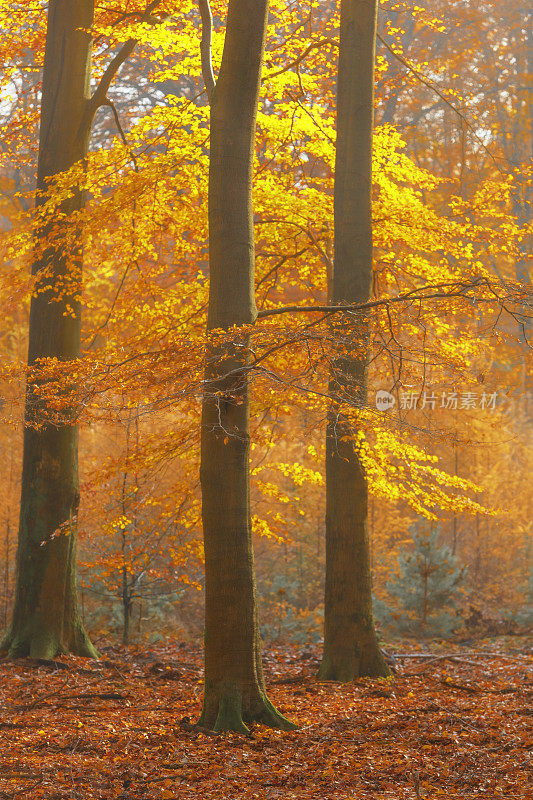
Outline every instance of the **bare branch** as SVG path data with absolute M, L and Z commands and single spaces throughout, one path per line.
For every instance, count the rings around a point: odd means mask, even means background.
M 102 106 L 108 106 L 112 111 L 116 126 L 122 141 L 125 146 L 129 146 L 128 145 L 127 139 L 122 125 L 119 116 L 115 103 L 106 97 L 102 103 Z M 131 157 L 135 164 L 134 156 Z
M 108 65 L 95 91 L 89 101 L 88 108 L 88 124 L 90 124 L 95 112 L 101 105 L 106 104 L 106 96 L 112 82 L 118 71 L 122 65 L 132 53 L 138 41 L 136 38 L 129 38 L 123 45 Z M 152 0 L 146 8 L 140 19 L 141 23 L 149 20 L 152 11 L 160 4 L 162 0 Z
M 481 279 L 468 282 L 444 283 L 422 287 L 396 297 L 382 299 L 359 304 L 332 305 L 318 305 L 304 306 L 298 305 L 262 310 L 257 313 L 257 319 L 287 313 L 320 313 L 333 314 L 341 312 L 355 312 L 406 301 L 437 299 L 446 299 L 457 296 L 463 296 L 470 290 L 486 284 Z M 450 291 L 441 291 L 446 289 Z
M 491 159 L 501 171 L 493 154 L 480 138 L 472 125 L 458 107 L 453 104 L 438 87 L 418 70 L 401 55 L 395 51 L 392 47 L 378 31 L 375 36 L 385 47 L 393 57 L 413 74 L 417 79 L 420 82 L 432 91 L 459 117 L 472 134 L 481 147 L 485 150 Z M 312 50 L 327 45 L 338 47 L 339 45 L 336 40 L 329 38 L 325 38 L 312 43 L 298 56 L 284 67 L 272 73 L 265 75 L 263 80 L 267 81 L 299 65 L 309 54 Z M 208 2 L 208 0 L 199 0 L 200 3 L 204 2 Z
M 474 128 L 465 116 L 445 95 L 438 87 L 391 47 L 391 46 L 378 31 L 376 37 L 394 57 L 414 75 L 417 79 L 420 82 L 436 94 L 463 122 L 465 126 L 469 129 L 476 140 L 489 156 L 501 173 L 502 171 L 493 154 L 480 138 Z
M 288 71 L 302 62 L 312 50 L 319 48 L 327 44 L 338 48 L 338 43 L 334 40 L 330 38 L 325 38 L 320 40 L 319 40 L 312 43 L 296 58 L 284 67 L 272 73 L 265 75 L 263 79 L 263 82 L 273 78 Z
M 212 61 L 212 44 L 213 18 L 209 0 L 198 0 L 198 4 L 200 12 L 202 25 L 202 35 L 200 47 L 202 73 L 206 90 L 208 101 L 211 102 L 216 83 L 215 80 Z

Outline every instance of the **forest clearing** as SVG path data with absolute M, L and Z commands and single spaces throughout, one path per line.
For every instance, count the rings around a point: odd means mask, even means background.
M 463 800 L 531 797 L 531 635 L 533 620 L 533 513 L 531 203 L 533 16 L 518 0 L 122 0 L 0 0 L 0 731 L 0 798 L 331 798 L 337 800 Z

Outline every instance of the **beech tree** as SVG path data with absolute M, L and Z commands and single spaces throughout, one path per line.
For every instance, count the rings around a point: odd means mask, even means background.
M 373 621 L 368 526 L 368 490 L 364 466 L 355 445 L 353 426 L 343 413 L 343 405 L 348 404 L 363 407 L 367 402 L 369 327 L 368 317 L 361 313 L 340 316 L 333 329 L 337 344 L 337 354 L 332 362 L 329 390 L 332 399 L 328 415 L 326 438 L 326 559 L 324 652 L 319 676 L 325 679 L 348 681 L 360 676 L 385 676 L 390 673 L 379 649 Z M 340 39 L 337 93 L 337 131 L 334 200 L 334 259 L 332 289 L 332 304 L 365 303 L 370 299 L 372 276 L 372 212 L 371 207 L 374 71 L 377 1 L 341 0 Z
M 209 47 L 210 9 L 202 3 L 203 19 L 204 77 L 211 104 L 209 188 L 209 249 L 210 279 L 208 321 L 208 341 L 201 429 L 201 477 L 205 564 L 205 694 L 200 726 L 216 730 L 248 731 L 247 723 L 258 721 L 283 730 L 295 727 L 273 707 L 266 695 L 262 669 L 250 513 L 250 435 L 248 379 L 249 339 L 246 328 L 254 323 L 257 313 L 254 295 L 254 238 L 251 188 L 256 121 L 269 0 L 230 0 L 222 61 L 216 86 L 206 52 Z M 236 333 L 217 336 L 216 331 L 232 332 Z
M 2 645 L 11 655 L 53 658 L 61 651 L 94 657 L 95 652 L 84 630 L 78 611 L 76 591 L 76 520 L 79 502 L 78 463 L 78 432 L 74 421 L 67 419 L 58 426 L 46 421 L 46 410 L 39 398 L 39 386 L 30 379 L 27 384 L 26 397 L 21 498 L 15 598 L 12 622 Z M 50 0 L 43 77 L 37 184 L 37 209 L 48 201 L 52 176 L 67 170 L 87 155 L 90 131 L 89 106 L 93 0 Z M 36 289 L 31 301 L 29 332 L 28 365 L 30 369 L 41 359 L 56 358 L 62 361 L 74 361 L 80 353 L 80 307 L 78 294 L 82 264 L 81 231 L 67 220 L 62 226 L 52 219 L 36 231 L 35 254 L 32 272 L 36 279 Z M 84 205 L 83 193 L 75 190 L 57 209 L 67 219 Z
M 437 85 L 454 87 L 456 63 L 462 67 L 469 89 L 476 86 L 476 40 L 500 41 L 494 72 L 510 62 L 508 36 L 476 7 L 454 4 L 459 17 L 452 37 L 418 7 L 412 47 L 407 51 L 394 20 L 381 31 L 385 49 L 403 69 L 395 77 L 381 58 L 375 68 L 385 80 L 381 103 L 400 85 L 396 118 L 412 125 L 407 144 L 389 124 L 375 129 L 373 143 L 373 218 L 374 264 L 369 381 L 397 389 L 397 404 L 388 414 L 358 409 L 355 387 L 340 380 L 332 398 L 343 429 L 359 443 L 369 484 L 374 588 L 380 600 L 409 526 L 418 515 L 443 518 L 443 539 L 449 537 L 446 514 L 457 516 L 457 557 L 475 564 L 467 583 L 483 603 L 520 603 L 529 519 L 527 501 L 509 503 L 509 480 L 513 498 L 528 498 L 526 476 L 531 457 L 525 437 L 527 404 L 521 355 L 517 360 L 516 322 L 502 306 L 516 312 L 513 283 L 524 233 L 513 222 L 514 179 L 502 182 L 497 166 L 475 136 L 502 130 L 490 108 L 476 121 L 465 107 L 465 167 L 460 177 L 458 117 L 423 76 L 425 63 Z M 110 45 L 137 36 L 143 43 L 114 99 L 123 115 L 123 136 L 101 118 L 91 150 L 74 168 L 54 177 L 48 201 L 35 211 L 40 223 L 83 183 L 89 196 L 83 215 L 83 334 L 86 345 L 79 360 L 48 358 L 31 366 L 31 387 L 38 381 L 40 408 L 59 422 L 72 394 L 82 437 L 80 471 L 85 489 L 80 518 L 85 613 L 92 627 L 115 624 L 98 589 L 116 593 L 117 569 L 127 578 L 126 606 L 130 609 L 137 576 L 143 575 L 135 609 L 144 625 L 152 592 L 180 593 L 179 607 L 151 623 L 160 633 L 203 630 L 202 561 L 200 514 L 198 398 L 204 388 L 205 358 L 206 270 L 209 108 L 202 93 L 197 14 L 170 0 L 160 4 L 169 17 L 161 29 L 138 24 L 146 0 L 99 5 L 95 11 L 93 71 L 103 71 Z M 297 5 L 271 3 L 266 48 L 269 52 L 257 118 L 254 205 L 258 320 L 251 330 L 250 358 L 244 369 L 253 375 L 251 482 L 252 521 L 258 580 L 282 635 L 319 638 L 322 630 L 322 494 L 325 440 L 322 424 L 329 406 L 326 386 L 332 358 L 358 358 L 365 341 L 352 324 L 356 304 L 325 305 L 326 278 L 333 276 L 333 214 L 336 66 L 340 4 L 326 3 L 317 16 L 312 0 Z M 26 360 L 27 316 L 32 290 L 26 268 L 33 258 L 31 214 L 16 195 L 32 182 L 40 95 L 39 65 L 43 61 L 47 5 L 0 2 L 3 102 L 0 117 L 0 305 L 4 314 L 0 340 L 0 439 L 13 460 L 0 463 L 0 517 L 9 525 L 0 543 L 9 559 L 20 492 L 16 473 Z M 442 418 L 426 437 L 429 404 L 409 390 L 440 387 L 451 404 L 434 409 Z M 486 399 L 502 385 L 520 394 L 523 415 Z M 139 440 L 129 452 L 119 428 L 132 412 L 139 425 Z M 65 248 L 80 234 L 67 215 L 57 215 L 54 235 L 71 230 Z M 177 94 L 147 107 L 146 96 L 162 84 Z M 491 453 L 470 447 L 472 426 Z M 442 130 L 442 105 L 453 115 L 453 131 Z M 493 430 L 505 430 L 506 445 L 493 450 Z M 484 506 L 506 509 L 506 518 L 484 517 Z M 448 51 L 426 56 L 436 37 L 447 44 Z M 469 411 L 460 401 L 477 393 L 478 406 Z M 472 43 L 469 49 L 450 44 L 459 33 Z M 216 4 L 217 19 L 226 20 L 227 2 Z M 474 10 L 482 25 L 461 25 Z M 120 503 L 123 474 L 128 473 L 125 504 Z M 347 326 L 330 323 L 345 311 Z M 13 583 L 8 570 L 3 581 L 9 591 Z M 507 87 L 499 90 L 505 111 Z M 454 409 L 448 394 L 459 391 Z M 505 347 L 492 333 L 505 333 Z
M 92 33 L 95 0 L 49 0 L 42 89 L 36 202 L 37 222 L 32 273 L 36 281 L 30 309 L 28 357 L 29 376 L 26 392 L 20 515 L 15 596 L 12 620 L 1 647 L 11 655 L 49 659 L 63 652 L 92 657 L 97 655 L 85 632 L 78 610 L 76 583 L 76 531 L 79 500 L 78 453 L 78 433 L 74 408 L 63 409 L 59 420 L 50 418 L 46 402 L 42 400 L 38 377 L 32 377 L 30 372 L 48 358 L 73 363 L 80 355 L 81 316 L 82 230 L 77 215 L 85 206 L 85 192 L 75 185 L 65 199 L 55 200 L 53 178 L 87 158 L 92 123 L 96 110 L 103 105 L 112 105 L 107 96 L 107 91 L 118 69 L 134 48 L 136 41 L 130 38 L 111 61 L 92 96 L 90 89 Z M 160 0 L 154 0 L 140 16 L 143 21 L 158 4 Z M 51 203 L 52 212 L 38 213 Z

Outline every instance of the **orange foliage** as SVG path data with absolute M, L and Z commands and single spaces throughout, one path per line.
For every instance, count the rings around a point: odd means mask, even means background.
M 374 576 L 378 596 L 395 567 L 398 551 L 417 515 L 442 522 L 446 538 L 469 569 L 469 601 L 477 605 L 517 609 L 525 594 L 531 511 L 527 477 L 532 457 L 526 434 L 531 412 L 522 301 L 529 288 L 524 278 L 527 128 L 522 95 L 512 89 L 524 71 L 518 3 L 507 4 L 503 21 L 496 0 L 444 3 L 432 0 L 423 8 L 384 1 L 379 53 L 374 164 L 375 306 L 368 311 L 372 320 L 371 406 L 358 415 L 366 433 L 359 443 L 370 476 Z M 51 417 L 61 418 L 67 385 L 80 384 L 74 395 L 82 431 L 81 573 L 91 615 L 102 605 L 100 592 L 120 599 L 125 575 L 137 605 L 151 593 L 169 597 L 183 613 L 177 628 L 193 636 L 198 630 L 202 559 L 198 473 L 199 399 L 202 387 L 208 273 L 206 224 L 208 111 L 201 78 L 198 11 L 192 0 L 163 0 L 152 24 L 138 24 L 139 2 L 99 3 L 95 29 L 95 79 L 119 44 L 134 35 L 140 43 L 111 90 L 126 135 L 124 142 L 107 111 L 98 112 L 89 162 L 56 179 L 52 199 L 38 213 L 52 218 L 62 197 L 76 185 L 88 189 L 84 229 L 83 357 L 76 364 L 45 363 L 38 366 Z M 254 182 L 259 319 L 252 334 L 253 423 L 252 490 L 259 582 L 271 620 L 270 635 L 319 636 L 323 564 L 323 439 L 329 360 L 334 347 L 327 312 L 272 313 L 284 306 L 326 306 L 332 259 L 335 59 L 338 17 L 334 4 L 305 0 L 295 6 L 273 0 L 258 126 Z M 0 519 L 14 531 L 17 496 L 18 435 L 23 397 L 28 298 L 45 284 L 28 285 L 36 214 L 31 209 L 45 12 L 41 3 L 16 4 L 0 2 L 2 85 L 0 292 L 5 324 L 0 332 L 2 404 L 0 439 L 10 458 L 1 462 Z M 213 2 L 215 71 L 221 55 L 225 1 Z M 442 396 L 476 394 L 476 408 L 441 406 Z M 396 401 L 391 411 L 379 411 L 373 401 L 377 390 L 389 391 Z M 93 616 L 93 626 L 106 631 L 116 623 Z M 496 408 L 480 408 L 481 397 L 498 397 Z M 419 397 L 418 407 L 401 407 L 405 395 Z M 166 611 L 157 626 L 174 625 Z

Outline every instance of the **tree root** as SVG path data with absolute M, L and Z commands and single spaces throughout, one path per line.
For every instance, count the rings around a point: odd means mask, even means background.
M 362 677 L 379 678 L 386 678 L 391 677 L 391 671 L 379 649 L 376 649 L 372 654 L 368 654 L 365 658 L 362 657 L 333 659 L 326 656 L 323 659 L 318 672 L 318 679 L 325 681 L 334 681 L 346 683 Z
M 60 655 L 70 654 L 94 659 L 98 658 L 98 654 L 91 642 L 81 623 L 75 625 L 67 643 L 63 641 L 52 631 L 44 629 L 37 631 L 28 625 L 21 630 L 14 629 L 11 625 L 0 644 L 0 652 L 11 659 L 18 658 L 29 658 L 46 662 L 51 662 Z
M 243 708 L 242 696 L 237 692 L 228 692 L 219 697 L 216 707 L 216 716 L 210 703 L 211 712 L 207 713 L 204 699 L 204 709 L 197 725 L 198 729 L 210 730 L 216 733 L 223 732 L 238 732 L 250 736 L 250 725 L 254 723 L 260 723 L 272 728 L 287 731 L 294 730 L 298 727 L 281 714 L 273 705 L 264 692 L 259 691 L 254 701 L 246 704 L 247 708 Z

